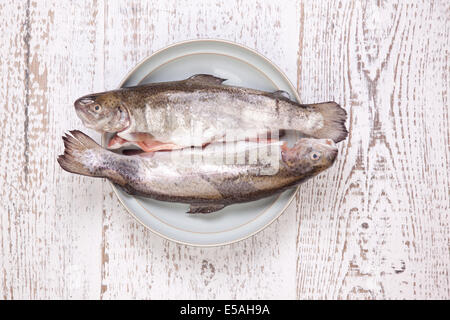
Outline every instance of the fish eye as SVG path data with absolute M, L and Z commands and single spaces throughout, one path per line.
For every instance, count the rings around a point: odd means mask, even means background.
M 94 108 L 95 111 L 98 112 L 100 111 L 101 107 L 99 105 L 95 105 Z
M 310 155 L 311 160 L 312 160 L 316 161 L 320 159 L 321 156 L 319 152 L 314 152 L 316 151 L 310 153 Z

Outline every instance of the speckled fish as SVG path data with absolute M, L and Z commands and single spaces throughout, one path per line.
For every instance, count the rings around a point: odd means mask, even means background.
M 116 133 L 107 146 L 112 149 L 131 144 L 139 146 L 142 150 L 150 151 L 176 149 L 191 146 L 200 146 L 214 141 L 227 140 L 243 140 L 247 137 L 254 137 L 281 130 L 295 130 L 308 137 L 333 140 L 338 142 L 346 138 L 347 132 L 345 125 L 346 111 L 334 102 L 329 102 L 314 104 L 299 104 L 289 99 L 289 95 L 283 91 L 269 92 L 239 87 L 224 85 L 224 79 L 209 75 L 195 75 L 185 80 L 179 81 L 156 83 L 88 95 L 80 98 L 74 103 L 77 114 L 86 127 L 102 132 Z
M 262 143 L 243 141 L 231 143 L 213 143 L 206 147 L 188 148 L 166 152 L 162 151 L 130 156 L 119 154 L 103 148 L 86 135 L 79 131 L 71 131 L 71 135 L 64 136 L 65 152 L 59 156 L 58 161 L 62 168 L 67 171 L 87 176 L 107 178 L 130 194 L 142 196 L 164 201 L 178 202 L 190 204 L 189 213 L 210 213 L 221 209 L 230 204 L 251 201 L 279 193 L 289 188 L 294 187 L 331 166 L 336 159 L 337 149 L 333 141 L 329 139 L 301 138 L 291 149 L 281 141 L 268 141 Z

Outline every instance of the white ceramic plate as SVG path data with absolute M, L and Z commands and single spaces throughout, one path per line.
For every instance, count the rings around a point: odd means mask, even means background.
M 214 213 L 193 215 L 186 213 L 188 205 L 184 204 L 165 202 L 144 198 L 129 195 L 113 185 L 113 189 L 121 202 L 130 214 L 146 227 L 155 233 L 167 239 L 184 244 L 198 246 L 215 246 L 229 244 L 246 238 L 262 230 L 279 217 L 293 199 L 296 189 L 288 190 L 281 194 L 260 200 L 241 204 L 230 205 L 224 209 Z M 135 67 L 126 77 L 120 85 L 124 87 L 147 83 L 178 80 L 184 79 L 196 74 L 205 73 L 228 79 L 224 84 L 241 86 L 269 91 L 283 90 L 288 92 L 293 99 L 299 100 L 295 89 L 285 75 L 269 60 L 252 50 L 234 43 L 218 40 L 193 40 L 172 45 L 153 54 Z M 288 135 L 283 138 L 290 141 L 294 138 Z M 104 142 L 109 139 L 105 135 Z

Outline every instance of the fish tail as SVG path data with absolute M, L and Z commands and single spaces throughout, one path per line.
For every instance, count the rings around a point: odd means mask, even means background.
M 68 172 L 89 176 L 100 176 L 94 166 L 95 160 L 93 156 L 96 152 L 85 152 L 90 150 L 100 152 L 98 151 L 104 150 L 95 141 L 82 132 L 77 130 L 74 130 L 69 133 L 62 137 L 65 147 L 64 154 L 59 156 L 57 160 L 61 167 Z M 92 166 L 88 164 L 92 162 Z
M 319 110 L 324 120 L 324 124 L 322 128 L 314 133 L 314 137 L 322 139 L 331 139 L 337 143 L 347 138 L 348 132 L 346 128 L 345 123 L 347 117 L 347 113 L 338 103 L 331 101 L 329 102 L 320 103 L 309 105 L 312 107 Z

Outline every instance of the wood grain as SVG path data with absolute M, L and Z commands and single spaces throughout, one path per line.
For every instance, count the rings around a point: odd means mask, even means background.
M 61 135 L 67 130 L 80 127 L 81 123 L 73 114 L 72 101 L 84 92 L 101 89 L 102 85 L 93 86 L 96 68 L 96 22 L 97 8 L 90 5 L 65 5 L 60 2 L 40 2 L 27 1 L 18 6 L 10 4 L 2 6 L 1 16 L 9 22 L 2 25 L 2 80 L 1 100 L 7 104 L 1 109 L 1 157 L 2 169 L 1 200 L 3 208 L 1 214 L 1 235 L 0 260 L 2 296 L 7 299 L 46 298 L 93 298 L 99 296 L 101 231 L 102 227 L 101 206 L 103 195 L 101 191 L 102 181 L 63 174 L 56 162 L 56 156 L 62 152 Z
M 0 140 L 0 297 L 4 299 L 82 298 L 89 299 L 141 298 L 148 299 L 182 298 L 231 299 L 237 298 L 298 299 L 450 299 L 449 202 L 449 68 L 450 6 L 445 0 L 425 3 L 409 1 L 284 1 L 278 4 L 272 1 L 100 1 L 0 1 L 0 73 L 1 77 Z M 60 137 L 67 130 L 79 128 L 99 140 L 99 135 L 84 128 L 73 112 L 72 102 L 83 94 L 115 88 L 134 65 L 156 50 L 174 42 L 193 38 L 223 38 L 252 47 L 276 63 L 296 85 L 303 103 L 336 100 L 348 111 L 349 138 L 340 145 L 340 157 L 334 167 L 302 186 L 296 200 L 280 218 L 264 231 L 242 242 L 220 248 L 194 248 L 175 244 L 150 233 L 128 215 L 116 198 L 107 182 L 68 174 L 59 168 L 55 158 L 64 149 Z
M 248 240 L 227 247 L 200 249 L 174 244 L 150 233 L 128 216 L 110 192 L 110 201 L 104 202 L 105 220 L 105 255 L 107 262 L 103 264 L 102 298 L 204 298 L 249 298 L 253 297 L 288 298 L 294 296 L 295 288 L 292 284 L 295 274 L 295 228 L 293 224 L 294 215 L 293 209 L 266 231 Z M 215 5 L 202 1 L 161 2 L 156 1 L 144 4 L 124 1 L 109 4 L 105 14 L 106 23 L 105 46 L 105 76 L 107 88 L 114 88 L 130 69 L 154 50 L 184 39 L 211 37 L 218 37 L 242 43 L 242 39 L 248 39 L 244 44 L 254 47 L 275 61 L 281 61 L 280 67 L 290 71 L 291 79 L 295 79 L 297 39 L 296 30 L 296 2 L 287 2 L 282 5 L 259 5 L 255 2 L 219 2 Z M 285 39 L 274 50 L 273 43 Z M 138 20 L 129 19 L 130 16 L 146 17 Z M 287 34 L 293 36 L 294 41 L 288 41 Z M 127 275 L 118 279 L 117 274 Z M 248 14 L 253 12 L 250 20 Z
M 384 299 L 413 298 L 438 298 L 445 299 L 449 297 L 449 196 L 448 189 L 449 183 L 448 58 L 449 5 L 437 2 L 431 5 L 384 2 L 311 2 L 301 5 L 302 16 L 298 82 L 300 97 L 306 101 L 339 100 L 349 112 L 350 137 L 341 145 L 341 155 L 335 167 L 303 186 L 298 199 L 299 211 L 298 230 L 297 297 L 345 299 L 350 298 Z

